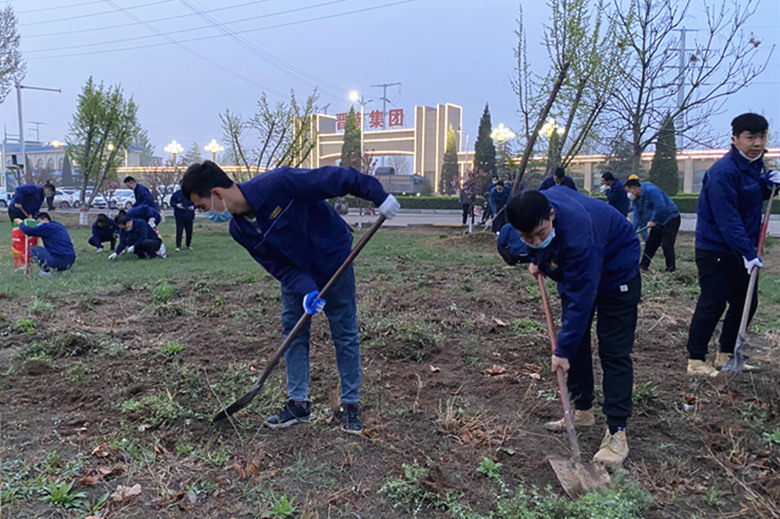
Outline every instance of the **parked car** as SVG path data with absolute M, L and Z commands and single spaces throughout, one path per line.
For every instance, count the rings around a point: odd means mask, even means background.
M 172 186 L 168 186 L 174 188 L 170 190 L 169 189 L 167 194 L 163 197 L 161 209 L 167 209 L 171 207 L 170 202 L 173 193 L 182 188 L 179 184 Z
M 111 201 L 109 201 L 112 208 L 121 208 L 128 209 L 132 207 L 135 202 L 134 191 L 130 189 L 118 189 L 114 191 Z
M 7 208 L 8 202 L 9 200 L 6 188 L 2 187 L 0 187 L 0 208 Z
M 78 207 L 73 203 L 77 202 L 77 192 L 74 190 L 66 190 L 56 189 L 54 198 L 53 202 L 55 207 L 65 209 L 72 207 Z
M 100 209 L 104 209 L 108 207 L 105 197 L 101 193 L 97 193 L 93 201 L 92 202 L 91 207 Z M 85 195 L 85 200 L 87 200 L 91 197 L 92 193 L 91 191 L 87 191 Z

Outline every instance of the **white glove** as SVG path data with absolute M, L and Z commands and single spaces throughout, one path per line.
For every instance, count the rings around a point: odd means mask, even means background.
M 608 186 L 603 184 L 599 187 L 601 193 L 605 193 L 608 189 Z
M 176 206 L 176 207 L 181 209 L 185 209 L 185 208 L 184 204 L 180 203 L 179 202 Z
M 114 260 L 117 256 L 117 252 L 116 254 L 115 252 L 111 254 L 108 258 L 110 260 Z
M 379 210 L 380 214 L 384 216 L 388 219 L 392 219 L 398 212 L 400 208 L 400 204 L 396 198 L 391 194 L 389 194 L 383 203 L 379 206 Z
M 131 245 L 126 249 L 127 253 L 133 253 L 134 251 L 134 245 Z
M 767 177 L 770 182 L 774 184 L 780 184 L 780 171 L 774 170 L 769 170 L 767 173 Z
M 743 257 L 743 262 L 748 274 L 751 274 L 754 268 L 762 268 L 763 266 L 761 259 L 757 257 L 751 260 L 747 260 L 747 259 Z
M 148 224 L 152 227 L 154 228 L 156 225 L 155 219 L 154 218 L 150 218 L 148 221 Z

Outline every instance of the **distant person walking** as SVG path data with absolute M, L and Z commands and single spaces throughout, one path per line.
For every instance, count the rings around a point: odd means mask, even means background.
M 497 234 L 501 231 L 500 230 L 507 221 L 507 218 L 505 208 L 510 196 L 509 190 L 505 189 L 503 180 L 498 180 L 495 186 L 491 189 L 490 196 L 490 203 L 493 214 L 492 231 Z
M 473 225 L 474 214 L 474 204 L 476 200 L 476 187 L 473 181 L 466 181 L 460 191 L 459 201 L 462 209 L 462 224 L 466 225 L 469 216 L 470 214 Z

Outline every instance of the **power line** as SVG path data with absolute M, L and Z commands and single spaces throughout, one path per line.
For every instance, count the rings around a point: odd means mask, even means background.
M 38 26 L 44 24 L 53 23 L 71 20 L 81 20 L 88 17 L 100 16 L 106 14 L 110 14 L 116 11 L 101 11 L 92 13 L 76 15 L 69 17 L 60 17 L 55 19 L 24 23 L 20 23 L 18 27 L 29 26 Z M 170 2 L 175 0 L 157 0 L 155 1 L 144 4 L 137 5 L 126 8 L 121 8 L 128 11 Z
M 84 52 L 35 57 L 26 57 L 28 61 L 39 59 L 45 59 L 69 57 L 75 57 L 130 50 L 134 50 L 157 47 L 166 45 L 201 41 L 209 39 L 221 37 L 221 35 L 200 36 L 183 40 L 163 42 L 112 49 L 107 49 Z M 290 22 L 282 23 L 275 25 L 244 30 L 235 32 L 235 34 L 242 34 L 280 28 L 314 21 L 318 21 L 385 8 L 412 2 L 415 0 L 400 0 L 385 4 L 317 17 Z M 154 30 L 161 36 L 167 36 L 169 34 Z M 45 49 L 48 51 L 61 50 L 62 48 L 53 49 Z M 25 57 L 30 53 L 36 51 L 25 51 Z M 101 43 L 95 43 L 88 46 L 93 47 Z
M 45 38 L 64 35 L 70 35 L 88 32 L 96 32 L 134 26 L 138 24 L 135 22 L 124 23 L 104 26 L 57 32 L 51 32 L 39 34 L 26 35 L 25 40 L 37 38 Z M 254 0 L 237 4 L 213 9 L 209 12 L 213 13 L 215 12 L 235 9 L 272 1 L 270 0 Z M 195 13 L 190 13 L 186 14 L 179 14 L 150 20 L 146 20 L 150 23 L 155 23 L 181 19 L 195 16 Z M 102 3 L 103 0 L 94 0 L 86 3 Z
M 15 14 L 26 14 L 46 11 L 46 12 L 55 10 L 72 8 L 77 7 L 99 3 L 102 3 L 102 0 L 93 0 L 74 4 L 66 5 L 53 6 L 45 8 L 41 8 L 28 10 L 16 11 L 15 9 Z

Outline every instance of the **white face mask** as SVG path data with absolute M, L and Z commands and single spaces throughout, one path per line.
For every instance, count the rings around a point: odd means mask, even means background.
M 609 188 L 609 186 L 602 184 L 600 187 L 600 191 L 603 193 L 607 191 Z
M 752 163 L 761 158 L 762 158 L 763 154 L 763 153 L 754 158 L 751 158 L 749 157 L 744 153 L 740 150 L 738 149 L 739 152 L 741 156 L 747 160 L 748 160 L 749 163 Z
M 636 198 L 636 197 L 633 193 L 629 192 L 627 194 L 628 199 L 631 201 L 635 200 Z

